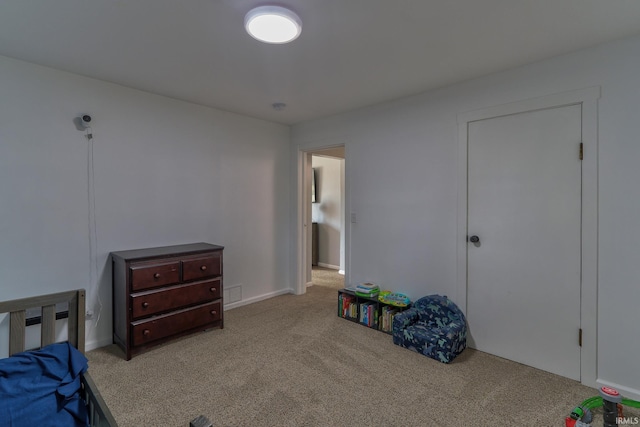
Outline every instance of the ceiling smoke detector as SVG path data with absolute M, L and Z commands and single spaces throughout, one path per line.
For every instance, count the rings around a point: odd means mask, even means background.
M 272 104 L 273 109 L 277 111 L 281 111 L 285 109 L 286 108 L 286 104 L 282 102 L 276 102 Z
M 283 7 L 277 6 L 261 6 L 253 9 L 248 12 L 245 17 L 245 29 L 251 36 L 260 41 L 272 44 L 281 44 L 288 43 L 296 39 L 300 35 L 302 27 L 302 23 L 299 17 L 292 11 Z

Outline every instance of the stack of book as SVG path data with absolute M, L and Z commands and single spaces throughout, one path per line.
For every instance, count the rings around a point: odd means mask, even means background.
M 377 327 L 378 323 L 378 311 L 376 308 L 376 304 L 372 302 L 364 302 L 360 304 L 360 313 L 359 322 L 366 326 L 371 327 Z
M 380 316 L 381 320 L 380 330 L 387 332 L 393 332 L 393 317 L 397 314 L 398 310 L 392 307 L 388 306 L 384 306 L 381 308 L 381 312 Z
M 357 304 L 355 304 L 355 297 L 347 294 L 339 294 L 339 316 L 345 318 L 356 318 L 358 309 Z
M 370 283 L 361 283 L 355 288 L 355 292 L 358 296 L 363 297 L 376 298 L 380 290 L 378 285 Z

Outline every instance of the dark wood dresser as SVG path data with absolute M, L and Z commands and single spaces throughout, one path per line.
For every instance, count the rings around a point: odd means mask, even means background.
M 223 247 L 206 243 L 195 243 L 181 245 L 111 252 L 113 279 L 113 341 L 120 346 L 125 353 L 127 360 L 153 346 L 183 335 L 216 327 L 223 328 Z

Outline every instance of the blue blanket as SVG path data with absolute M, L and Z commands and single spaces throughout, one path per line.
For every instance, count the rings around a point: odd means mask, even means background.
M 85 403 L 80 396 L 80 375 L 86 371 L 88 366 L 85 356 L 66 342 L 49 345 L 39 350 L 23 352 L 0 360 L 0 426 L 7 427 L 60 426 L 88 426 L 88 419 Z

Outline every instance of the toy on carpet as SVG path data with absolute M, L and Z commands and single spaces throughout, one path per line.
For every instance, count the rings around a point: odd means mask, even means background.
M 602 387 L 600 390 L 600 395 L 585 400 L 578 406 L 573 409 L 569 417 L 565 417 L 565 427 L 590 427 L 593 419 L 592 410 L 599 407 L 603 407 L 603 427 L 617 427 L 620 420 L 624 420 L 623 409 L 623 405 L 635 408 L 640 408 L 640 402 L 622 397 L 618 391 L 610 387 Z
M 571 411 L 570 417 L 567 417 L 566 424 L 567 427 L 587 427 L 591 426 L 593 416 L 589 408 L 582 406 L 578 406 Z

